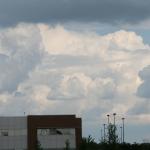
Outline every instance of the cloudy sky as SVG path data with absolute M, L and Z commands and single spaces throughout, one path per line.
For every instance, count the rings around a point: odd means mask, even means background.
M 83 135 L 86 136 L 90 134 L 98 140 L 100 137 L 100 131 L 102 124 L 107 122 L 106 114 L 118 113 L 116 114 L 118 129 L 121 124 L 121 118 L 125 116 L 125 127 L 126 141 L 135 142 L 133 141 L 142 142 L 142 140 L 150 140 L 150 43 L 149 39 L 150 31 L 150 1 L 142 0 L 85 0 L 0 0 L 0 115 L 23 115 L 25 111 L 28 114 L 76 114 L 83 119 Z M 113 119 L 111 114 L 111 121 Z

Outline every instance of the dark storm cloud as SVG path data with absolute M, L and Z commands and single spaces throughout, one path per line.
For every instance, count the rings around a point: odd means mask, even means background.
M 84 21 L 82 22 L 96 21 L 108 23 L 122 23 L 126 22 L 131 23 L 135 23 L 141 21 L 150 17 L 150 1 L 144 0 L 124 0 L 126 1 L 120 0 L 0 0 L 0 25 L 2 26 L 15 24 L 19 22 L 49 22 L 53 23 L 67 21 Z

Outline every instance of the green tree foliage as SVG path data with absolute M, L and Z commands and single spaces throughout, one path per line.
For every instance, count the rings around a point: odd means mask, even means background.
M 150 143 L 144 143 L 140 144 L 136 143 L 132 144 L 128 143 L 121 143 L 117 142 L 117 139 L 115 144 L 114 142 L 114 136 L 111 135 L 110 138 L 113 137 L 113 138 L 109 140 L 113 142 L 109 143 L 107 142 L 103 143 L 105 142 L 96 143 L 94 139 L 90 136 L 88 138 L 84 138 L 83 137 L 82 142 L 80 146 L 80 150 L 150 150 Z M 113 128 L 111 127 L 110 127 L 111 129 Z
M 69 140 L 66 140 L 65 144 L 66 146 L 64 150 L 70 150 L 70 144 Z
M 43 150 L 43 147 L 42 149 L 41 145 L 39 141 L 37 141 L 36 150 Z
M 98 145 L 95 141 L 94 138 L 92 138 L 89 134 L 88 138 L 84 138 L 83 137 L 82 142 L 80 146 L 80 150 L 98 150 Z
M 108 144 L 115 144 L 119 142 L 119 139 L 117 133 L 116 135 L 117 131 L 117 130 L 116 126 L 110 123 L 108 126 L 108 130 L 107 141 Z

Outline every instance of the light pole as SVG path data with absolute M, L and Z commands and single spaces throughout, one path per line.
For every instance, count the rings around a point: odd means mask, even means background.
M 114 127 L 115 125 L 115 119 L 116 113 L 113 113 L 114 119 Z
M 109 126 L 110 122 L 109 118 L 110 116 L 111 115 L 107 114 L 108 120 L 108 127 L 107 125 L 108 133 L 108 140 L 110 144 L 110 131 Z
M 103 132 L 101 128 L 101 141 L 103 141 Z
M 105 141 L 105 128 L 106 124 L 103 124 L 104 128 L 104 143 Z
M 114 141 L 116 144 L 116 130 L 115 121 L 116 113 L 113 113 L 114 119 Z
M 122 126 L 120 126 L 120 143 L 122 143 Z
M 109 119 L 110 115 L 109 114 L 107 115 L 108 119 L 108 126 L 109 124 Z
M 123 128 L 123 144 L 124 142 L 124 122 L 125 118 L 122 118 Z

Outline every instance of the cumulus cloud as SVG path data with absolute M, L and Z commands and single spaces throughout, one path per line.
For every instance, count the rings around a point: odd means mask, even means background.
M 129 32 L 122 30 L 118 31 L 114 33 L 111 33 L 105 36 L 101 36 L 95 33 L 87 32 L 85 33 L 65 30 L 62 26 L 59 25 L 53 28 L 50 27 L 45 25 L 39 25 L 43 41 L 45 48 L 49 54 L 53 54 L 57 55 L 58 54 L 75 55 L 99 56 L 101 60 L 102 59 L 111 59 L 110 55 L 116 59 L 115 57 L 119 57 L 118 59 L 126 58 L 128 59 L 129 57 L 127 52 L 130 51 L 141 50 L 149 49 L 149 45 L 144 44 L 143 41 L 142 37 L 138 36 L 135 32 Z M 116 55 L 111 54 L 116 52 Z M 105 56 L 106 58 L 102 57 Z
M 64 74 L 64 77 L 61 82 L 59 88 L 55 89 L 54 93 L 51 91 L 48 98 L 51 100 L 78 100 L 87 99 L 91 100 L 96 99 L 96 100 L 105 99 L 113 99 L 114 96 L 116 92 L 116 86 L 114 82 L 111 78 L 98 78 L 92 79 L 92 77 L 84 74 L 82 73 L 75 73 L 73 74 Z
M 32 71 L 41 60 L 42 56 L 41 41 L 38 29 L 36 26 L 28 25 L 30 26 L 26 27 L 24 25 L 20 25 L 15 28 L 11 28 L 5 29 L 0 31 L 0 59 L 1 57 L 0 64 L 0 68 L 1 72 L 0 77 L 0 92 L 12 92 L 16 90 L 17 90 L 18 85 L 26 79 L 28 78 L 28 75 L 30 71 Z M 37 35 L 34 37 L 33 39 L 33 35 Z
M 107 113 L 116 112 L 121 114 L 125 114 L 136 106 L 137 98 L 135 94 L 137 89 L 141 83 L 138 73 L 143 67 L 149 64 L 150 49 L 148 45 L 144 43 L 142 37 L 133 32 L 121 30 L 116 32 L 104 35 L 101 35 L 91 31 L 85 32 L 80 32 L 72 30 L 68 30 L 61 25 L 53 26 L 42 24 L 21 24 L 15 27 L 2 29 L 0 31 L 0 67 L 1 71 L 0 78 L 0 114 L 21 114 L 25 111 L 29 114 L 33 114 L 74 113 L 85 117 L 88 121 L 88 117 L 93 119 L 94 122 L 104 121 L 104 117 Z M 95 112 L 94 109 L 102 111 Z M 98 116 L 91 116 L 94 114 Z M 141 117 L 140 120 L 145 119 Z

